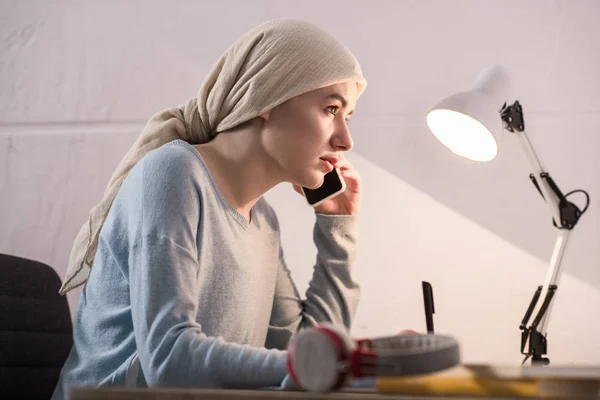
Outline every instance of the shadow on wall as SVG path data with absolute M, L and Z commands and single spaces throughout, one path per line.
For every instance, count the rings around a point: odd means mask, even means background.
M 384 116 L 380 117 L 360 116 L 352 126 L 356 152 L 382 168 L 469 219 L 549 264 L 558 231 L 553 227 L 549 209 L 529 179 L 530 169 L 524 154 L 515 138 L 504 132 L 498 156 L 488 163 L 474 162 L 455 155 L 435 139 L 424 122 L 415 119 L 409 121 L 404 117 Z M 600 126 L 567 127 L 531 119 L 530 127 L 536 126 L 536 132 L 527 131 L 537 153 L 546 168 L 564 193 L 577 189 L 585 189 L 591 197 L 590 206 L 573 231 L 562 264 L 562 270 L 600 289 L 600 248 L 597 244 L 600 240 L 600 202 L 597 197 L 600 192 Z M 585 205 L 584 195 L 576 194 L 568 198 L 580 207 Z M 414 207 L 416 212 L 421 212 L 418 205 L 403 204 L 402 199 L 397 200 L 398 207 Z M 540 276 L 540 285 L 546 276 Z M 471 241 L 477 238 L 464 238 Z

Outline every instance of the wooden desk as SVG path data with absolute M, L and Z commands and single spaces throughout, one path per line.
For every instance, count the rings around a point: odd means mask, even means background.
M 439 400 L 447 399 L 458 400 L 481 400 L 485 399 L 508 400 L 508 398 L 492 397 L 463 397 L 451 396 L 447 397 L 439 396 L 415 396 L 380 394 L 367 390 L 344 391 L 324 394 L 315 393 L 254 390 L 226 390 L 204 389 L 136 389 L 114 388 L 73 388 L 70 399 L 75 400 L 222 400 L 226 399 L 253 400 L 279 400 L 339 400 L 343 399 L 356 400 Z M 527 399 L 536 399 L 529 396 Z M 548 396 L 543 399 L 548 400 Z M 565 400 L 564 396 L 561 400 Z

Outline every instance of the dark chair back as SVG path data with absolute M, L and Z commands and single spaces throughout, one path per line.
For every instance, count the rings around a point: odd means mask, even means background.
M 60 371 L 73 344 L 72 333 L 72 323 L 67 298 L 58 294 L 61 283 L 60 276 L 49 266 L 40 262 L 0 253 L 0 397 L 6 395 L 26 399 L 49 399 L 58 381 Z

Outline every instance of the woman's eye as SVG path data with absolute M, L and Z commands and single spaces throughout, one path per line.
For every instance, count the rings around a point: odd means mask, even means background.
M 337 112 L 339 108 L 338 106 L 329 106 L 326 108 L 328 112 L 334 115 L 336 115 Z

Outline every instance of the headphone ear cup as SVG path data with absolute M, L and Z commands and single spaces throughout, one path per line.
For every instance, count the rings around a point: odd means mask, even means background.
M 343 341 L 344 347 L 349 355 L 357 346 L 356 341 L 352 339 L 348 330 L 344 326 L 336 325 L 329 322 L 325 322 L 318 325 L 313 329 L 327 330 L 335 334 L 339 339 Z
M 324 324 L 302 330 L 294 337 L 288 349 L 288 357 L 287 361 L 288 371 L 297 386 L 307 391 L 324 392 L 338 389 L 345 383 L 349 366 L 349 357 L 355 345 L 344 330 L 330 324 Z

